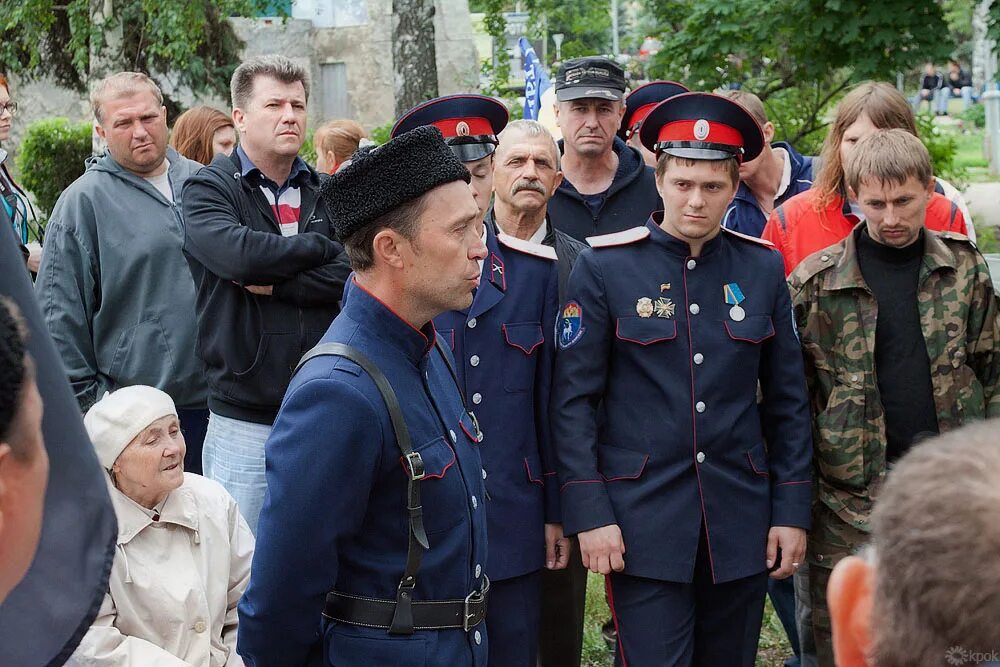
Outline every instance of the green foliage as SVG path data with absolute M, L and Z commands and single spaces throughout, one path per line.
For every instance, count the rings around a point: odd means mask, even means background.
M 973 47 L 973 17 L 978 0 L 940 0 L 947 28 L 947 36 L 954 47 L 952 56 L 968 65 L 971 60 Z
M 833 78 L 833 83 L 825 81 L 819 83 L 803 84 L 798 87 L 782 89 L 768 96 L 764 103 L 768 118 L 775 126 L 775 140 L 788 142 L 803 155 L 818 155 L 827 134 L 829 114 L 845 91 L 849 76 L 845 73 L 838 78 Z M 748 91 L 755 92 L 750 86 L 743 86 Z
M 23 186 L 34 195 L 43 216 L 48 217 L 61 192 L 85 172 L 85 159 L 91 155 L 92 145 L 92 128 L 89 122 L 74 123 L 64 118 L 49 118 L 33 123 L 27 128 L 17 156 L 17 165 Z
M 305 140 L 299 152 L 299 157 L 303 159 L 306 163 L 315 168 L 317 157 L 314 142 L 315 128 L 310 128 L 306 130 Z
M 382 126 L 375 127 L 368 133 L 369 139 L 379 145 L 381 145 L 389 141 L 392 128 L 395 121 L 391 121 Z
M 985 128 L 985 104 L 974 104 L 960 114 L 960 118 L 974 128 Z
M 271 5 L 267 0 L 115 0 L 110 4 L 114 13 L 102 22 L 94 21 L 91 0 L 19 0 L 4 3 L 4 10 L 0 15 L 0 66 L 28 80 L 51 74 L 61 84 L 81 92 L 87 91 L 94 58 L 111 70 L 144 71 L 163 82 L 165 77 L 153 73 L 169 73 L 170 88 L 188 88 L 196 94 L 211 93 L 225 97 L 232 72 L 239 62 L 242 46 L 227 19 L 231 16 L 255 16 Z M 168 99 L 168 110 L 173 118 L 180 110 L 180 106 Z
M 605 0 L 535 0 L 528 5 L 531 17 L 531 31 L 534 37 L 541 37 L 546 29 L 549 35 L 562 33 L 565 37 L 561 47 L 561 55 L 563 59 L 599 54 L 609 54 L 612 46 L 610 4 Z M 555 50 L 550 43 L 548 52 L 550 63 L 555 60 Z
M 929 152 L 935 176 L 945 179 L 960 189 L 968 176 L 965 168 L 957 164 L 956 159 L 958 148 L 958 144 L 954 135 L 943 131 L 934 121 L 934 117 L 930 114 L 918 114 L 916 118 L 919 137 Z
M 505 51 L 506 37 L 506 19 L 503 15 L 505 8 L 505 0 L 482 0 L 481 5 L 485 13 L 483 24 L 487 32 L 491 36 L 494 47 L 493 57 L 482 63 L 481 73 L 486 82 L 483 94 L 501 96 L 509 83 L 510 73 L 510 62 Z
M 914 3 L 909 0 L 883 0 L 877 3 L 835 0 L 654 0 L 654 7 L 661 22 L 663 47 L 650 70 L 657 77 L 681 80 L 698 89 L 712 89 L 728 82 L 761 81 L 756 92 L 764 99 L 775 91 L 811 82 L 827 81 L 832 73 L 850 69 L 854 80 L 873 78 L 888 79 L 926 59 L 944 60 L 951 48 L 942 38 L 942 31 L 927 26 L 945 26 L 941 7 L 935 2 Z

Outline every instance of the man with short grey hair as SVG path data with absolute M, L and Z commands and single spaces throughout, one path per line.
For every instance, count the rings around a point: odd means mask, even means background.
M 198 353 L 207 365 L 210 417 L 203 458 L 206 476 L 221 482 L 234 497 L 254 533 L 265 493 L 264 446 L 296 362 L 316 343 L 338 312 L 345 281 L 350 271 L 342 245 L 334 240 L 330 217 L 318 193 L 320 178 L 298 155 L 305 137 L 309 83 L 306 71 L 286 57 L 273 55 L 251 59 L 237 67 L 231 81 L 234 124 L 241 138 L 232 156 L 220 155 L 194 176 L 185 192 L 185 252 L 198 292 Z
M 558 258 L 559 295 L 561 301 L 570 270 L 578 255 L 585 245 L 552 225 L 547 213 L 547 204 L 563 179 L 560 154 L 556 142 L 547 128 L 534 120 L 514 120 L 498 135 L 499 143 L 494 159 L 493 178 L 494 203 L 486 215 L 486 220 L 493 223 L 496 229 L 516 238 L 553 247 Z
M 106 392 L 136 384 L 151 385 L 168 393 L 178 406 L 183 429 L 190 435 L 186 469 L 200 471 L 199 454 L 207 417 L 204 367 L 195 354 L 195 288 L 183 256 L 182 187 L 200 166 L 167 146 L 167 119 L 159 88 L 147 75 L 135 72 L 120 72 L 100 81 L 90 96 L 98 135 L 107 142 L 107 154 L 88 160 L 86 172 L 61 193 L 46 228 L 46 248 L 36 283 L 36 294 L 50 332 L 64 364 L 82 412 L 86 410 Z

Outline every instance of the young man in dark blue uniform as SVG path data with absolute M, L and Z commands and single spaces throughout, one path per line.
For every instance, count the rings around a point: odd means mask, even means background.
M 810 424 L 803 370 L 780 255 L 760 241 L 723 230 L 718 224 L 737 186 L 739 161 L 759 154 L 763 138 L 755 121 L 737 104 L 712 94 L 686 93 L 667 100 L 652 110 L 640 129 L 643 144 L 658 154 L 657 183 L 666 207 L 643 226 L 591 240 L 592 249 L 580 254 L 558 325 L 559 350 L 554 388 L 553 422 L 566 532 L 578 535 L 585 566 L 608 576 L 607 591 L 617 625 L 621 665 L 752 667 L 762 615 L 768 568 L 777 568 L 772 577 L 788 577 L 803 560 L 810 508 Z M 759 381 L 764 398 L 759 412 L 756 397 Z
M 454 353 L 460 384 L 484 434 L 479 448 L 483 461 L 490 553 L 484 569 L 492 581 L 487 626 L 491 637 L 489 661 L 491 665 L 536 667 L 540 601 L 540 569 L 566 567 L 569 543 L 563 538 L 558 511 L 558 492 L 548 426 L 548 410 L 554 358 L 553 326 L 556 318 L 558 278 L 556 255 L 552 248 L 503 235 L 481 221 L 479 229 L 487 249 L 480 285 L 470 306 L 444 313 L 434 318 L 435 327 Z M 394 125 L 393 136 L 424 124 L 439 127 L 457 156 L 470 166 L 493 158 L 497 135 L 507 123 L 507 110 L 494 99 L 470 94 L 434 99 L 409 111 Z
M 484 618 L 487 597 L 485 492 L 475 420 L 465 408 L 451 369 L 450 355 L 438 338 L 431 319 L 446 310 L 469 307 L 480 278 L 478 263 L 487 253 L 475 230 L 480 215 L 467 185 L 470 176 L 433 128 L 420 128 L 377 148 L 364 150 L 324 184 L 322 193 L 356 273 L 349 300 L 320 343 L 346 343 L 365 356 L 374 368 L 339 356 L 318 356 L 301 365 L 290 386 L 266 446 L 268 490 L 260 520 L 251 581 L 239 607 L 238 651 L 251 666 L 487 665 L 488 646 Z M 395 406 L 375 383 L 379 370 L 398 398 Z

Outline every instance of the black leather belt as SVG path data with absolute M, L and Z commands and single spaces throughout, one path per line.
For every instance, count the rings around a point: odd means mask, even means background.
M 462 629 L 467 631 L 485 620 L 489 589 L 489 580 L 484 576 L 485 582 L 482 590 L 471 593 L 464 599 L 433 601 L 421 601 L 415 600 L 411 602 L 414 630 Z M 393 622 L 397 601 L 361 597 L 333 591 L 327 594 L 323 616 L 330 620 L 359 626 L 390 629 Z

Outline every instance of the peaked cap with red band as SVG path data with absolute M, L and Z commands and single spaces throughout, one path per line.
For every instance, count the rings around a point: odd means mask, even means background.
M 690 90 L 681 84 L 670 81 L 654 81 L 638 87 L 628 94 L 625 101 L 626 109 L 617 135 L 625 141 L 637 131 L 639 127 L 650 111 L 659 103 L 676 95 L 686 93 Z
M 719 160 L 736 157 L 743 163 L 755 159 L 763 149 L 764 139 L 760 126 L 744 107 L 731 99 L 710 93 L 693 92 L 677 95 L 660 103 L 649 112 L 639 130 L 642 144 L 658 156 L 664 153 L 677 157 L 704 160 Z
M 428 125 L 436 127 L 440 130 L 447 144 L 461 161 L 469 162 L 481 159 L 493 153 L 498 143 L 496 136 L 503 130 L 509 119 L 509 114 L 505 106 L 496 99 L 482 95 L 462 94 L 439 97 L 420 104 L 403 114 L 393 127 L 390 136 L 393 138 L 417 127 Z

